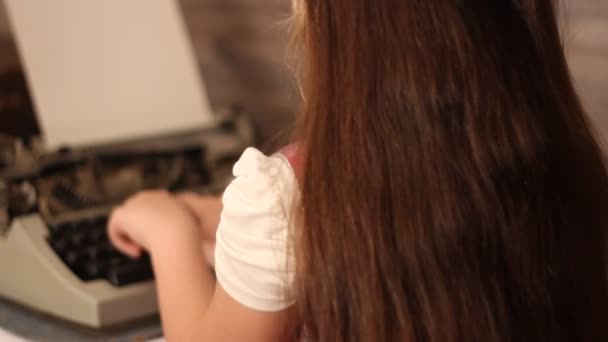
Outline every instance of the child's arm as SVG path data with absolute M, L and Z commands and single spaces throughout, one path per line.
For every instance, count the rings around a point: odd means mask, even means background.
M 157 273 L 157 285 L 165 335 L 169 341 L 241 341 L 260 342 L 283 341 L 287 340 L 289 315 L 287 311 L 268 313 L 259 312 L 246 308 L 234 300 L 218 285 L 207 268 L 202 266 L 200 251 L 196 244 L 191 244 L 185 240 L 174 244 L 181 245 L 180 249 L 167 248 L 159 247 L 153 255 L 154 268 Z
M 216 233 L 220 220 L 220 216 L 223 206 L 221 196 L 213 196 L 199 195 L 192 193 L 182 193 L 177 196 L 178 200 L 187 207 L 196 218 L 199 224 L 201 230 L 202 238 L 205 242 L 214 242 Z
M 187 207 L 196 218 L 200 229 L 204 254 L 207 263 L 212 267 L 215 265 L 214 257 L 216 233 L 220 222 L 220 216 L 223 206 L 221 196 L 203 196 L 192 193 L 184 193 L 177 196 L 178 200 Z
M 150 192 L 135 196 L 114 212 L 110 221 L 109 232 L 114 244 L 125 253 L 135 257 L 141 254 L 143 248 L 150 253 L 154 266 L 165 335 L 169 341 L 283 341 L 288 333 L 289 310 L 267 313 L 246 308 L 230 297 L 216 282 L 206 264 L 202 249 L 200 248 L 201 234 L 197 219 L 188 208 L 166 192 Z

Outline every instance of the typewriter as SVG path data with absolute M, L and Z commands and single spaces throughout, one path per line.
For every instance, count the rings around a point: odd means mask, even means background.
M 134 260 L 122 255 L 109 243 L 106 231 L 107 219 L 112 207 L 134 193 L 148 189 L 166 189 L 173 192 L 190 191 L 200 193 L 219 194 L 230 179 L 231 167 L 242 151 L 252 143 L 253 135 L 245 115 L 223 119 L 215 126 L 204 131 L 98 148 L 64 151 L 40 155 L 17 140 L 0 136 L 0 192 L 0 297 L 18 303 L 59 318 L 93 328 L 105 328 L 153 315 L 158 311 L 151 265 L 147 256 Z
M 230 179 L 232 165 L 246 147 L 252 145 L 254 136 L 247 117 L 237 109 L 213 109 L 208 103 L 192 45 L 188 38 L 178 4 L 176 0 L 88 1 L 58 0 L 47 2 L 32 0 L 4 0 L 26 78 L 0 79 L 0 249 L 0 298 L 32 308 L 43 313 L 90 328 L 107 328 L 158 313 L 152 269 L 148 258 L 133 260 L 122 255 L 111 246 L 106 235 L 107 218 L 113 207 L 134 193 L 148 189 L 219 193 Z M 40 126 L 26 134 L 20 125 L 34 121 Z M 6 128 L 15 122 L 18 126 L 11 131 Z

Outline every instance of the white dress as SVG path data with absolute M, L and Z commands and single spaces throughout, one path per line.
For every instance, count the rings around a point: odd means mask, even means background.
M 224 206 L 216 238 L 215 267 L 218 282 L 229 295 L 244 306 L 258 311 L 271 312 L 280 311 L 294 304 L 294 299 L 288 294 L 294 275 L 293 253 L 290 252 L 289 237 L 290 214 L 295 196 L 299 196 L 296 178 L 288 161 L 281 153 L 269 157 L 250 147 L 243 154 L 234 167 L 233 171 L 235 178 L 225 191 L 223 199 Z

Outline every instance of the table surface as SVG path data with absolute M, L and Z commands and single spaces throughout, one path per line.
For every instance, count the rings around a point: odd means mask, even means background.
M 7 330 L 12 333 L 31 341 L 52 342 L 56 341 L 67 342 L 97 341 L 112 342 L 117 342 L 144 341 L 160 337 L 162 334 L 159 317 L 154 317 L 111 330 L 103 331 L 99 331 L 90 329 L 62 321 L 52 317 L 47 316 L 5 301 L 0 299 L 0 328 Z

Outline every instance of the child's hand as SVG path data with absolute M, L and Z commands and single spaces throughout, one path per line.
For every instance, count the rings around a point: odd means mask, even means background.
M 110 239 L 117 249 L 134 258 L 141 256 L 142 249 L 150 251 L 157 245 L 180 235 L 192 240 L 201 238 L 198 231 L 196 219 L 189 210 L 178 200 L 166 191 L 151 191 L 137 194 L 130 198 L 121 206 L 114 210 L 109 221 L 108 232 Z
M 202 246 L 205 258 L 209 267 L 214 267 L 215 263 L 214 259 L 215 249 L 215 238 L 219 223 L 221 211 L 223 206 L 221 197 L 211 196 L 202 196 L 192 193 L 183 193 L 176 197 L 191 211 L 191 213 L 196 217 L 201 234 L 202 240 Z
M 192 193 L 182 193 L 177 196 L 177 198 L 181 203 L 187 207 L 196 218 L 202 233 L 202 237 L 205 242 L 214 242 L 220 219 L 220 216 L 223 206 L 221 197 L 213 196 L 203 196 Z

